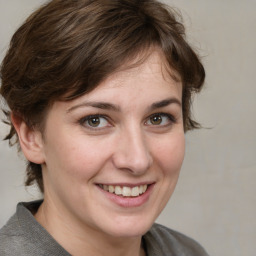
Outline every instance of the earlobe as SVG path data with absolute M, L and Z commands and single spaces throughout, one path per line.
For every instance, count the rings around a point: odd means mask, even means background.
M 42 164 L 45 162 L 44 159 L 43 143 L 42 136 L 41 132 L 34 129 L 28 126 L 22 118 L 17 115 L 13 114 L 11 116 L 12 124 L 13 124 L 18 135 L 20 145 L 23 153 L 27 159 L 31 162 L 38 164 Z

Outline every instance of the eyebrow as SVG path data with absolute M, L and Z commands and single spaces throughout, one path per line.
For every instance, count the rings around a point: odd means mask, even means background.
M 111 103 L 105 102 L 83 102 L 83 103 L 76 105 L 68 109 L 66 112 L 69 113 L 78 108 L 85 107 L 92 107 L 100 109 L 116 111 L 116 112 L 120 112 L 120 107 L 117 105 Z M 165 99 L 158 102 L 153 103 L 149 108 L 150 111 L 152 111 L 156 109 L 165 107 L 171 104 L 176 104 L 180 106 L 181 106 L 181 102 L 176 98 L 167 98 L 169 99 Z
M 102 109 L 108 110 L 112 110 L 117 112 L 120 111 L 120 107 L 114 104 L 105 102 L 83 102 L 83 103 L 76 105 L 72 107 L 67 110 L 67 113 L 69 113 L 74 110 L 81 107 L 92 107 Z
M 182 105 L 180 101 L 176 98 L 172 97 L 172 98 L 165 99 L 158 102 L 153 103 L 149 108 L 151 111 L 156 109 L 165 107 L 171 104 L 176 104 L 181 107 Z

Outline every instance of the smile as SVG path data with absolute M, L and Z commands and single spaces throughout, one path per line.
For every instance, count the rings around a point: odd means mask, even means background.
M 99 184 L 100 187 L 104 190 L 110 193 L 117 194 L 115 195 L 126 197 L 136 197 L 146 192 L 148 185 L 142 185 L 131 187 L 123 186 L 105 185 Z

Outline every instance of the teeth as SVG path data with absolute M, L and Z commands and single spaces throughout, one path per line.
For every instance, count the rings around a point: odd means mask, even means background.
M 115 188 L 115 192 L 113 192 L 117 195 L 121 195 L 122 194 L 122 190 L 120 186 L 116 186 Z
M 112 186 L 110 185 L 108 189 L 108 190 L 110 193 L 114 193 L 115 191 L 115 190 L 114 186 Z
M 123 186 L 124 187 L 119 186 L 107 185 L 100 185 L 100 187 L 104 189 L 104 190 L 114 194 L 123 196 L 124 197 L 136 197 L 142 194 L 147 190 L 148 186 L 149 185 L 142 185 L 133 187 L 129 187 Z
M 132 192 L 131 188 L 129 187 L 123 187 L 122 191 L 122 195 L 125 196 L 131 196 Z
M 136 196 L 139 195 L 139 187 L 137 186 L 135 187 L 133 187 L 131 193 L 132 196 Z
M 143 192 L 143 187 L 145 186 L 142 185 L 140 186 L 139 187 L 139 193 L 142 194 Z

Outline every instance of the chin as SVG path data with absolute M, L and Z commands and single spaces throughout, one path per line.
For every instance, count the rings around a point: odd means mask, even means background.
M 141 216 L 140 220 L 136 219 L 132 219 L 129 217 L 127 217 L 127 218 L 114 223 L 113 224 L 112 229 L 110 226 L 109 232 L 111 236 L 116 237 L 136 237 L 144 235 L 151 227 L 153 225 L 154 221 L 154 218 L 153 220 L 151 219 L 147 221 L 145 221 L 145 216 Z

